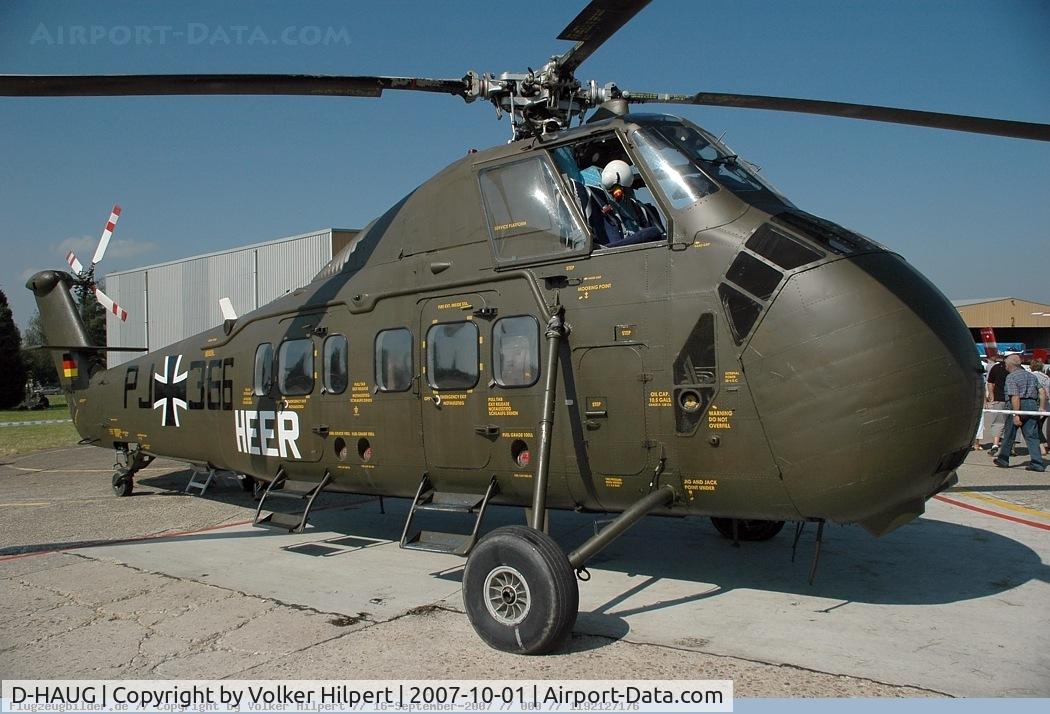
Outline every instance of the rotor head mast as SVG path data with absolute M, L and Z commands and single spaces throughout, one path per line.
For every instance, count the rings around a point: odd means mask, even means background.
M 505 74 L 487 84 L 485 97 L 501 111 L 511 115 L 516 139 L 532 135 L 547 136 L 569 127 L 574 116 L 581 121 L 585 112 L 619 96 L 619 90 L 611 83 L 600 88 L 594 80 L 583 84 L 575 78 L 575 69 L 606 41 L 649 4 L 650 0 L 593 0 L 558 34 L 558 39 L 573 41 L 574 46 L 561 55 L 552 56 L 538 71 L 531 70 L 525 75 Z
M 600 87 L 593 80 L 582 85 L 571 73 L 566 74 L 558 62 L 560 58 L 554 57 L 538 71 L 530 69 L 527 73 L 503 73 L 498 76 L 469 73 L 465 78 L 468 88 L 464 97 L 468 102 L 481 98 L 493 104 L 499 116 L 505 113 L 511 117 L 514 140 L 532 136 L 549 136 L 558 131 L 569 128 L 574 118 L 582 122 L 584 113 L 610 99 L 619 97 L 619 91 L 613 83 Z

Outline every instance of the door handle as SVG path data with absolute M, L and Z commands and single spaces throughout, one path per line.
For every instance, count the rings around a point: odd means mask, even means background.
M 589 410 L 585 411 L 585 416 L 589 418 L 607 418 L 608 414 L 606 409 L 599 410 Z
M 312 428 L 313 433 L 317 434 L 323 437 L 327 437 L 330 428 L 326 425 L 319 425 Z
M 442 399 L 440 394 L 434 393 L 430 397 L 436 407 L 440 407 L 442 403 Z
M 500 435 L 500 426 L 488 424 L 490 425 L 475 425 L 474 430 L 476 434 L 488 437 L 495 437 Z

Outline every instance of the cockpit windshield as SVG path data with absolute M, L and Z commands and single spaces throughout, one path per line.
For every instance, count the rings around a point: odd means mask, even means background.
M 740 198 L 765 210 L 782 210 L 793 205 L 758 176 L 751 166 L 711 135 L 693 126 L 676 121 L 654 121 L 633 132 L 631 137 L 643 162 L 649 167 L 674 209 L 684 208 L 724 187 Z

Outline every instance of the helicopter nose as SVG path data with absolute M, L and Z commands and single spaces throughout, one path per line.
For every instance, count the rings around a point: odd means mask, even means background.
M 971 335 L 954 307 L 932 284 L 897 255 L 883 252 L 841 259 L 792 276 L 775 299 L 743 353 L 743 367 L 788 492 L 802 515 L 858 523 L 879 536 L 922 514 L 926 498 L 954 482 L 954 472 L 969 451 L 983 400 L 982 372 Z

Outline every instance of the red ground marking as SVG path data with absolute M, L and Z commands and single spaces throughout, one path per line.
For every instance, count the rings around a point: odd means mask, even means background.
M 940 495 L 933 497 L 943 502 L 987 515 L 1045 530 L 1050 531 L 1050 524 L 1045 524 L 1001 513 L 959 501 Z

